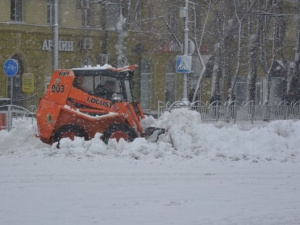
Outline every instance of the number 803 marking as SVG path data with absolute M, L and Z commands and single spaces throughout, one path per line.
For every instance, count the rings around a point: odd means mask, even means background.
M 63 93 L 64 93 L 64 88 L 65 90 L 64 85 L 52 85 L 51 89 L 52 87 L 52 92 Z

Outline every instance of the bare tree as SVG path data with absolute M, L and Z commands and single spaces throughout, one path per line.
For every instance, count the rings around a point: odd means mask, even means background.
M 221 58 L 221 50 L 220 43 L 217 43 L 215 46 L 214 50 L 215 60 L 213 70 L 212 79 L 211 96 L 215 95 L 217 93 L 215 92 L 220 92 L 220 82 L 222 74 L 221 65 L 220 66 Z
M 267 99 L 265 100 L 269 101 L 270 97 L 271 79 L 271 71 L 273 64 L 274 66 L 275 58 L 275 51 L 276 27 L 278 22 L 277 17 L 277 15 L 273 13 L 274 9 L 276 6 L 276 4 L 272 4 L 273 1 L 268 1 L 266 4 L 265 8 L 263 8 L 263 11 L 259 12 L 259 17 L 261 17 L 261 21 L 262 21 L 261 27 L 262 31 L 260 35 L 260 62 L 267 79 Z M 267 50 L 267 34 L 271 25 L 270 26 L 272 20 L 273 22 L 273 29 L 272 42 L 271 57 L 271 61 L 269 56 L 268 55 Z M 268 64 L 268 59 L 270 62 L 269 67 Z
M 226 62 L 226 41 L 228 38 L 228 36 L 232 35 L 231 31 L 232 25 L 231 23 L 227 23 L 225 13 L 225 9 L 224 11 L 225 4 L 224 0 L 222 0 L 217 4 L 217 8 L 215 12 L 215 30 L 216 34 L 215 34 L 218 39 L 218 41 L 216 45 L 215 43 L 214 50 L 214 54 L 215 58 L 214 63 L 213 73 L 212 77 L 211 96 L 215 95 L 216 92 L 223 93 L 226 73 L 226 68 L 225 70 Z
M 210 12 L 212 1 L 210 0 L 208 4 L 208 8 L 206 17 L 204 23 L 200 39 L 198 44 L 197 37 L 197 35 L 195 31 L 194 36 L 195 37 L 192 37 L 195 43 L 197 54 L 198 57 L 202 65 L 202 70 L 199 76 L 199 77 L 196 88 L 195 89 L 195 93 L 194 91 L 192 102 L 194 102 L 196 98 L 200 85 L 201 82 L 203 78 L 203 76 L 206 70 L 206 66 L 204 62 L 200 51 L 200 47 L 202 43 L 206 27 L 208 18 Z M 195 30 L 196 32 L 196 29 Z
M 259 40 L 262 30 L 262 20 L 260 16 L 253 15 L 256 21 L 256 27 L 253 26 L 253 16 L 249 13 L 248 20 L 248 65 L 247 86 L 247 101 L 254 101 L 255 99 L 256 84 L 257 72 L 258 54 Z M 258 6 L 257 8 L 260 12 L 263 6 L 263 0 L 258 0 Z M 249 8 L 251 4 L 251 0 L 248 1 Z M 254 34 L 253 32 L 254 28 L 256 28 Z
M 238 13 L 237 12 L 238 9 L 237 8 L 236 0 L 234 0 L 234 3 L 235 15 L 238 22 L 238 38 L 237 55 L 237 60 L 235 72 L 232 84 L 228 91 L 229 98 L 229 102 L 231 102 L 233 99 L 234 90 L 238 74 L 239 74 L 240 65 L 241 53 L 241 45 L 242 21 L 239 17 Z
M 294 59 L 294 61 L 289 64 L 288 76 L 287 83 L 288 81 L 287 87 L 288 92 L 290 90 L 296 92 L 300 82 L 299 81 L 299 76 L 300 70 L 299 72 L 300 58 L 300 0 L 298 0 L 297 3 L 297 28 L 296 49 Z
M 258 71 L 264 71 L 264 76 L 268 81 L 268 97 L 270 92 L 272 66 L 274 65 L 275 59 L 280 59 L 284 61 L 284 38 L 286 27 L 285 15 L 281 12 L 286 9 L 285 0 L 202 0 L 200 4 L 195 4 L 198 11 L 201 7 L 203 14 L 194 14 L 203 20 L 202 25 L 199 20 L 194 24 L 195 28 L 190 28 L 196 33 L 191 33 L 190 37 L 193 39 L 196 45 L 197 55 L 203 68 L 199 75 L 198 83 L 194 95 L 194 101 L 206 68 L 199 50 L 203 40 L 209 41 L 209 45 L 215 46 L 213 53 L 214 65 L 212 77 L 211 96 L 218 90 L 223 96 L 229 94 L 230 97 L 236 92 L 235 88 L 240 71 L 247 72 L 247 86 L 246 91 L 247 101 L 255 101 L 257 92 L 256 87 Z M 182 35 L 184 28 L 179 19 L 175 30 L 170 22 L 166 8 L 176 8 L 178 11 L 182 6 L 182 0 L 168 2 L 166 1 L 161 2 L 163 7 L 155 7 L 151 18 L 142 18 L 140 33 L 145 32 L 150 34 L 145 38 L 157 43 L 157 39 L 162 40 L 172 40 L 182 47 L 183 36 Z M 293 63 L 290 66 L 288 79 L 289 83 L 288 89 L 296 89 L 298 83 L 300 83 L 299 75 L 300 57 L 300 22 L 298 22 L 297 46 Z M 157 3 L 157 1 L 128 0 L 127 11 L 127 20 L 130 24 L 129 29 L 136 29 L 134 23 L 139 22 L 135 19 L 138 17 L 138 4 L 145 8 L 145 2 L 153 4 Z M 144 29 L 146 20 L 154 24 L 146 31 Z M 300 0 L 298 0 L 298 20 L 300 17 Z M 243 59 L 243 56 L 248 56 L 247 60 Z

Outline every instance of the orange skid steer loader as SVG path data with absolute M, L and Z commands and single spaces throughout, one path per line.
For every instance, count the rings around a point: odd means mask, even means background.
M 120 69 L 109 66 L 68 69 L 62 69 L 54 71 L 45 95 L 41 100 L 36 114 L 38 130 L 38 135 L 43 142 L 50 144 L 58 142 L 63 138 L 69 138 L 73 140 L 75 136 L 82 137 L 86 140 L 93 138 L 97 132 L 104 134 L 101 137 L 105 143 L 114 138 L 118 141 L 122 138 L 128 141 L 132 141 L 137 137 L 148 137 L 156 133 L 157 136 L 165 131 L 159 128 L 150 127 L 143 130 L 140 121 L 145 117 L 142 109 L 139 103 L 133 100 L 132 93 L 132 81 L 135 65 L 131 65 Z

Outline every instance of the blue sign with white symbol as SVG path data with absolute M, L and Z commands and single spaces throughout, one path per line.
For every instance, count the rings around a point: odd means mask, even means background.
M 15 76 L 18 72 L 18 62 L 16 60 L 12 59 L 8 59 L 4 64 L 4 70 L 5 74 L 9 77 L 11 77 Z
M 179 73 L 191 73 L 192 57 L 193 56 L 183 55 L 177 55 L 176 60 L 176 72 Z

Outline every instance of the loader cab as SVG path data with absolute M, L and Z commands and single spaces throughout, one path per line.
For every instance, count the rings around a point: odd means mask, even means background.
M 125 71 L 119 72 L 113 71 L 106 69 L 105 70 L 101 69 L 85 69 L 79 68 L 81 69 L 71 69 L 74 73 L 75 77 L 73 84 L 73 86 L 91 95 L 113 101 L 121 102 L 122 101 L 133 102 L 132 95 L 132 81 L 133 71 Z

